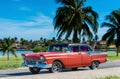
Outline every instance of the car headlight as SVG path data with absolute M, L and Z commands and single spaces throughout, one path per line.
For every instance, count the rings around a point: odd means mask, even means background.
M 44 56 L 40 56 L 40 60 L 41 62 L 45 62 L 45 60 Z

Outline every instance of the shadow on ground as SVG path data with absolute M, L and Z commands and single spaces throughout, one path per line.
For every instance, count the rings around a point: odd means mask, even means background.
M 18 73 L 14 72 L 16 73 L 11 72 L 13 73 L 2 74 L 2 76 L 0 73 L 0 77 L 7 77 L 18 76 L 31 75 L 35 75 L 37 74 L 32 74 L 32 73 L 28 71 L 26 72 L 20 71 L 22 72 L 16 72 Z M 41 71 L 40 70 L 39 74 L 54 74 L 52 73 L 51 73 L 47 70 L 46 69 Z M 70 69 L 65 69 L 60 73 L 71 72 L 75 72 Z M 83 69 L 79 69 L 76 71 L 84 71 L 89 69 L 84 68 Z

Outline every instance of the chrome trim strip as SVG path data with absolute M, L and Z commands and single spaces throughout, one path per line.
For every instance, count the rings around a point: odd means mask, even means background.
M 42 63 L 37 63 L 33 65 L 29 64 L 31 65 L 27 64 L 27 62 L 25 60 L 22 64 L 22 66 L 32 67 L 45 68 L 51 68 L 52 66 L 52 64 Z M 36 60 L 36 62 L 37 62 L 37 61 Z

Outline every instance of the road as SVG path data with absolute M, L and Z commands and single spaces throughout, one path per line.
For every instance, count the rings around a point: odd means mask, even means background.
M 49 73 L 49 71 L 47 70 L 43 70 L 38 74 L 34 74 L 34 75 L 29 72 L 28 68 L 22 68 L 10 70 L 0 70 L 0 79 L 23 79 L 21 78 L 26 79 L 24 78 L 29 79 L 63 79 L 61 78 L 66 79 L 95 79 L 97 77 L 108 75 L 114 75 L 112 74 L 119 75 L 120 75 L 120 60 L 115 60 L 117 61 L 109 61 L 103 64 L 101 64 L 99 68 L 95 70 L 90 70 L 90 69 L 86 67 L 87 68 L 79 68 L 79 70 L 77 71 L 72 71 L 69 69 L 62 71 L 64 72 L 58 73 Z

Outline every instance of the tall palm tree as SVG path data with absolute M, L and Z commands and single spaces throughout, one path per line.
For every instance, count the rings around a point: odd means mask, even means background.
M 115 39 L 115 43 L 117 50 L 117 55 L 116 53 L 117 57 L 119 52 L 120 46 L 120 9 L 118 10 L 116 10 L 112 11 L 110 15 L 106 16 L 106 19 L 110 22 L 104 22 L 102 25 L 102 27 L 108 27 L 109 28 L 105 34 L 104 34 L 102 38 L 103 40 L 107 40 L 107 46 L 109 46 Z
M 71 37 L 70 36 L 72 33 L 73 35 L 73 42 L 78 42 L 78 37 L 80 36 L 81 38 L 81 34 L 83 36 L 89 36 L 87 37 L 92 38 L 93 36 L 97 31 L 98 25 L 97 21 L 98 15 L 95 11 L 93 11 L 92 7 L 88 6 L 86 6 L 88 7 L 84 6 L 86 0 L 56 0 L 57 3 L 61 3 L 62 5 L 58 8 L 56 12 L 56 16 L 54 18 L 54 22 L 53 20 L 54 25 L 54 29 L 57 30 L 58 30 L 57 37 L 58 35 L 58 39 L 59 38 L 63 37 L 61 36 L 65 34 L 65 38 Z
M 10 51 L 15 57 L 17 57 L 15 47 L 14 47 L 12 39 L 8 38 L 5 38 L 4 41 L 4 43 L 2 47 L 3 55 L 3 57 L 6 53 L 7 54 L 7 58 L 9 61 L 9 55 Z

